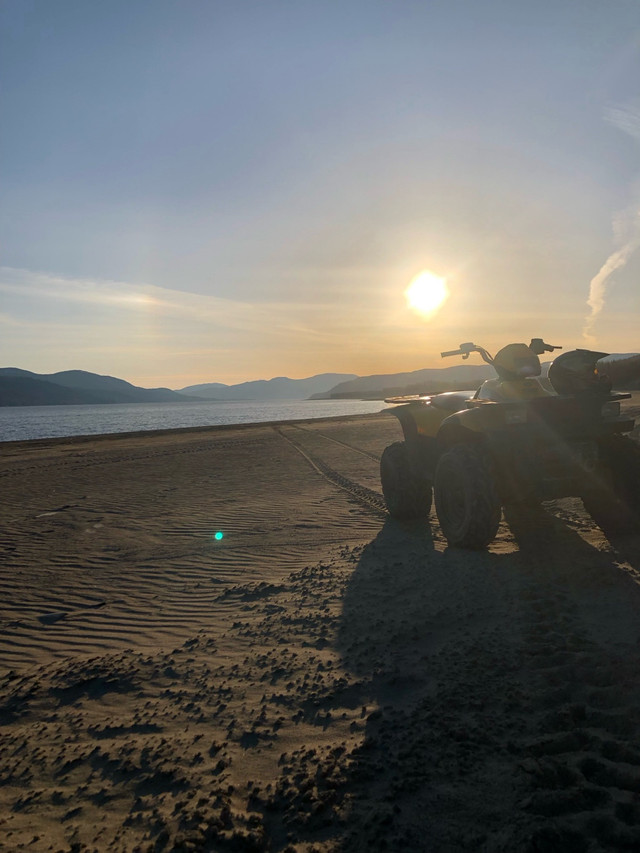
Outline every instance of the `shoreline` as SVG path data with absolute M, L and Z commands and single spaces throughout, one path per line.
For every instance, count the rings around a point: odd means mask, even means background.
M 218 432 L 226 430 L 245 430 L 254 428 L 296 425 L 307 425 L 324 421 L 335 422 L 363 419 L 374 419 L 383 415 L 390 410 L 381 408 L 380 412 L 342 415 L 314 418 L 250 422 L 234 424 L 214 424 L 206 426 L 179 427 L 175 428 L 92 434 L 43 438 L 0 441 L 0 455 L 5 448 L 11 450 L 15 449 L 42 448 L 49 446 L 61 446 L 69 444 L 86 444 L 92 442 L 115 441 L 119 439 L 126 440 L 149 437 L 153 438 L 164 437 L 174 435 L 178 438 L 183 435 Z
M 384 401 L 286 401 L 248 401 L 190 404 L 176 408 L 162 404 L 122 404 L 95 406 L 64 406 L 50 407 L 14 407 L 0 408 L 0 445 L 7 443 L 118 434 L 161 432 L 168 430 L 194 429 L 245 424 L 302 421 L 377 413 L 385 408 Z

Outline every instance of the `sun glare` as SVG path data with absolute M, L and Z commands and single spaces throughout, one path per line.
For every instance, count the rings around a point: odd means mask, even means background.
M 416 276 L 405 291 L 405 295 L 409 308 L 415 312 L 425 317 L 430 316 L 436 312 L 448 298 L 449 294 L 445 279 L 425 270 Z

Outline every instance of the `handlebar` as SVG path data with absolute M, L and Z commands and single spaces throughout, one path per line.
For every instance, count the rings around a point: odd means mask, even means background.
M 538 355 L 542 355 L 546 352 L 552 352 L 557 349 L 562 349 L 562 346 L 555 345 L 551 345 L 547 343 L 541 338 L 532 338 L 529 345 L 531 350 Z
M 460 345 L 459 349 L 451 351 L 442 352 L 440 357 L 446 357 L 458 355 L 462 355 L 463 359 L 468 359 L 471 352 L 485 353 L 484 349 L 471 342 L 467 342 Z

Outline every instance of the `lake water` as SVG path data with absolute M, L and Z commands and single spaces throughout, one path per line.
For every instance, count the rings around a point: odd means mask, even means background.
M 327 400 L 321 401 L 269 401 L 173 403 L 163 403 L 5 407 L 0 407 L 0 442 L 46 438 L 218 425 L 226 425 L 288 420 L 298 420 L 380 412 L 387 405 L 381 401 Z

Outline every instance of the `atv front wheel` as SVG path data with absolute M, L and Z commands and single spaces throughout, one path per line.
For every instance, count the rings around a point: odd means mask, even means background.
M 621 534 L 640 531 L 640 444 L 625 436 L 614 435 L 600 441 L 601 464 L 598 473 L 598 482 L 583 495 L 583 503 L 586 510 L 606 534 Z
M 412 468 L 405 442 L 396 442 L 386 447 L 382 455 L 380 469 L 382 490 L 389 513 L 395 519 L 409 519 L 426 518 L 431 508 L 432 500 L 432 489 L 429 481 L 416 475 Z
M 474 446 L 460 444 L 452 447 L 443 453 L 436 468 L 434 490 L 436 509 L 441 528 L 450 546 L 470 549 L 483 549 L 495 538 L 501 518 L 501 506 L 487 454 Z

